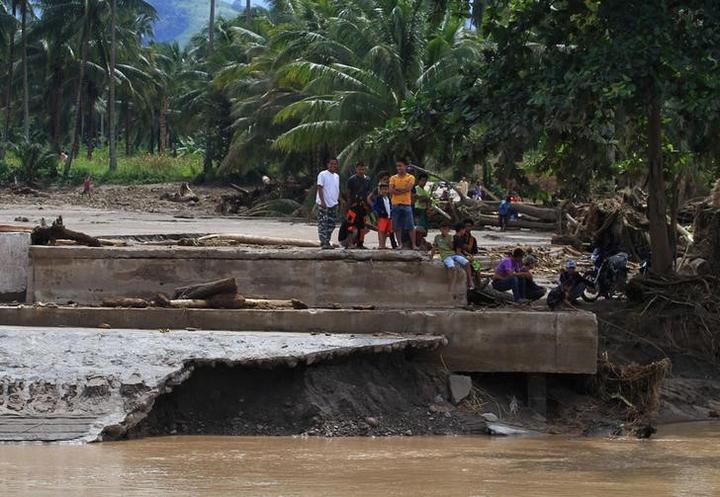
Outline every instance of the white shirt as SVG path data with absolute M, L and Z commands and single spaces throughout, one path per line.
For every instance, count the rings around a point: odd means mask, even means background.
M 322 187 L 325 204 L 328 209 L 338 205 L 340 190 L 340 184 L 339 175 L 326 169 L 319 173 L 317 180 L 317 186 Z M 316 196 L 316 201 L 317 205 L 321 205 L 319 193 Z

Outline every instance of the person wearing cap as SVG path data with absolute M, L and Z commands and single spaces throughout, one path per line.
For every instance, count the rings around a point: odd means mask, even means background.
M 563 304 L 569 305 L 573 305 L 582 294 L 585 287 L 585 280 L 577 271 L 577 263 L 573 260 L 568 260 L 561 271 L 557 287 L 550 292 L 547 299 L 548 306 L 553 310 Z
M 524 249 L 516 248 L 510 256 L 503 257 L 499 264 L 496 266 L 492 284 L 493 288 L 498 291 L 512 291 L 513 299 L 517 302 L 526 300 L 526 286 L 527 278 L 533 275 L 523 270 L 523 259 L 525 255 Z

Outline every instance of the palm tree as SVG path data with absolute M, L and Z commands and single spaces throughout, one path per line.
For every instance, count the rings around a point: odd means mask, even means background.
M 402 103 L 420 92 L 450 84 L 463 62 L 479 57 L 479 47 L 474 37 L 468 35 L 463 25 L 464 20 L 446 12 L 440 25 L 433 24 L 428 12 L 418 8 L 420 0 L 376 0 L 362 3 L 355 7 L 336 2 L 337 10 L 318 17 L 304 29 L 290 31 L 278 37 L 284 48 L 277 58 L 285 62 L 283 78 L 299 84 L 304 98 L 289 105 L 275 116 L 276 123 L 291 122 L 295 125 L 276 139 L 273 145 L 286 152 L 310 150 L 323 143 L 339 150 L 347 162 L 360 150 L 367 134 L 399 115 Z
M 117 170 L 117 155 L 116 132 L 115 101 L 116 103 L 115 86 L 115 76 L 116 66 L 117 44 L 116 36 L 117 26 L 117 0 L 111 0 L 111 13 L 110 24 L 111 36 L 110 63 L 108 79 L 109 88 L 108 109 L 109 152 L 109 169 L 111 172 Z
M 17 24 L 16 18 L 17 0 L 10 0 L 7 4 L 4 0 L 0 5 L 0 39 L 6 42 L 7 48 L 7 63 L 5 67 L 6 73 L 6 87 L 4 93 L 4 103 L 5 117 L 0 136 L 0 160 L 4 158 L 5 150 L 5 145 L 8 140 L 11 123 L 12 105 L 12 96 L 15 43 L 16 28 Z
M 21 46 L 22 56 L 23 78 L 23 136 L 25 141 L 29 143 L 30 129 L 29 96 L 28 65 L 27 56 L 27 20 L 29 7 L 28 6 L 28 0 L 20 0 L 21 16 Z

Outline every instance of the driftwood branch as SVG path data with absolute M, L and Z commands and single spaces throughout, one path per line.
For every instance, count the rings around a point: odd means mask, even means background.
M 44 225 L 38 226 L 31 231 L 31 243 L 34 245 L 52 245 L 58 240 L 71 240 L 83 245 L 94 247 L 101 247 L 102 243 L 99 239 L 83 233 L 69 230 L 64 227 L 62 216 L 60 216 L 49 227 Z

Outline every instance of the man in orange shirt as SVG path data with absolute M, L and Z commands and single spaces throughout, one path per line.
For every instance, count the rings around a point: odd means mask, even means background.
M 390 192 L 392 196 L 392 218 L 393 230 L 400 235 L 399 248 L 403 248 L 404 235 L 408 232 L 412 250 L 416 250 L 416 240 L 412 204 L 412 190 L 415 184 L 415 177 L 407 172 L 407 162 L 401 159 L 396 161 L 396 166 L 397 174 L 391 177 L 389 183 Z

